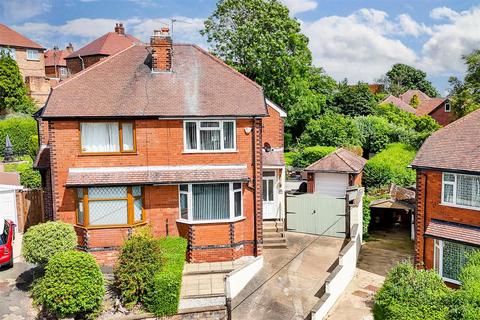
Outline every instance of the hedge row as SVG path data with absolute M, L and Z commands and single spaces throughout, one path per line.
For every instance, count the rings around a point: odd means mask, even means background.
M 5 146 L 5 141 L 7 134 L 9 137 L 11 142 L 12 142 L 14 154 L 18 156 L 21 155 L 25 155 L 29 154 L 29 148 L 31 137 L 37 134 L 37 126 L 36 122 L 33 118 L 27 117 L 12 117 L 4 120 L 0 120 L 0 153 L 3 157 Z

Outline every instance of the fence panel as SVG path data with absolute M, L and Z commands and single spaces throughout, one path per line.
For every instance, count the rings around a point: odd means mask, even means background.
M 26 189 L 17 192 L 17 208 L 18 220 L 19 224 L 18 229 L 20 232 L 24 232 L 31 226 L 44 222 L 44 209 L 43 194 L 43 190 L 39 189 Z

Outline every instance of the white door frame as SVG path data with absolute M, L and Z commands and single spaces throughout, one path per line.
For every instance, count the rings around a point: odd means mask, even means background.
M 268 181 L 273 181 L 272 182 L 271 185 L 273 189 L 272 193 L 273 199 L 265 201 L 263 197 L 263 193 L 262 192 L 263 210 L 263 219 L 276 219 L 280 218 L 278 214 L 278 177 L 277 170 L 271 169 L 273 170 L 264 170 L 264 173 L 268 172 L 270 173 L 274 172 L 274 175 L 268 176 L 263 175 L 262 183 L 263 185 L 263 181 L 267 181 L 267 183 L 265 185 L 267 188 L 266 194 L 268 199 L 269 191 L 269 185 Z

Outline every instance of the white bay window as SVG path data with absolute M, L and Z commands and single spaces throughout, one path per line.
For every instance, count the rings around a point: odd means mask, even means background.
M 451 205 L 469 208 L 480 209 L 480 176 L 450 173 L 443 173 L 442 194 L 442 204 Z
M 133 122 L 118 122 L 110 121 L 108 122 L 84 122 L 80 123 L 81 141 L 81 149 L 82 153 L 122 153 L 135 152 L 135 131 Z
M 184 141 L 185 151 L 190 152 L 230 151 L 234 151 L 236 147 L 235 121 L 231 120 L 216 120 L 194 121 L 184 121 Z
M 459 279 L 460 272 L 463 267 L 468 261 L 469 254 L 473 253 L 477 248 L 463 244 L 435 239 L 434 244 L 434 268 L 441 277 L 446 281 L 453 283 L 460 284 Z
M 210 183 L 206 184 L 183 184 L 179 186 L 179 193 L 180 219 L 195 222 L 215 221 L 230 220 L 243 217 L 243 200 L 242 183 Z

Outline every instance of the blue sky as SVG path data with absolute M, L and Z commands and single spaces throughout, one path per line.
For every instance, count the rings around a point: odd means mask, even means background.
M 302 30 L 309 38 L 315 64 L 322 67 L 337 80 L 348 78 L 352 83 L 360 80 L 371 82 L 380 77 L 396 62 L 408 63 L 425 71 L 442 94 L 448 87 L 448 77 L 452 75 L 462 76 L 464 67 L 461 56 L 480 46 L 480 2 L 472 0 L 366 0 L 281 0 L 302 24 Z M 128 32 L 146 41 L 153 30 L 169 23 L 171 17 L 179 21 L 175 23 L 175 42 L 192 42 L 208 47 L 198 32 L 203 27 L 203 20 L 211 14 L 215 7 L 217 0 L 63 0 L 1 0 L 0 5 L 0 20 L 49 48 L 56 44 L 62 47 L 71 41 L 77 48 L 113 29 L 114 23 L 121 20 L 125 25 Z

